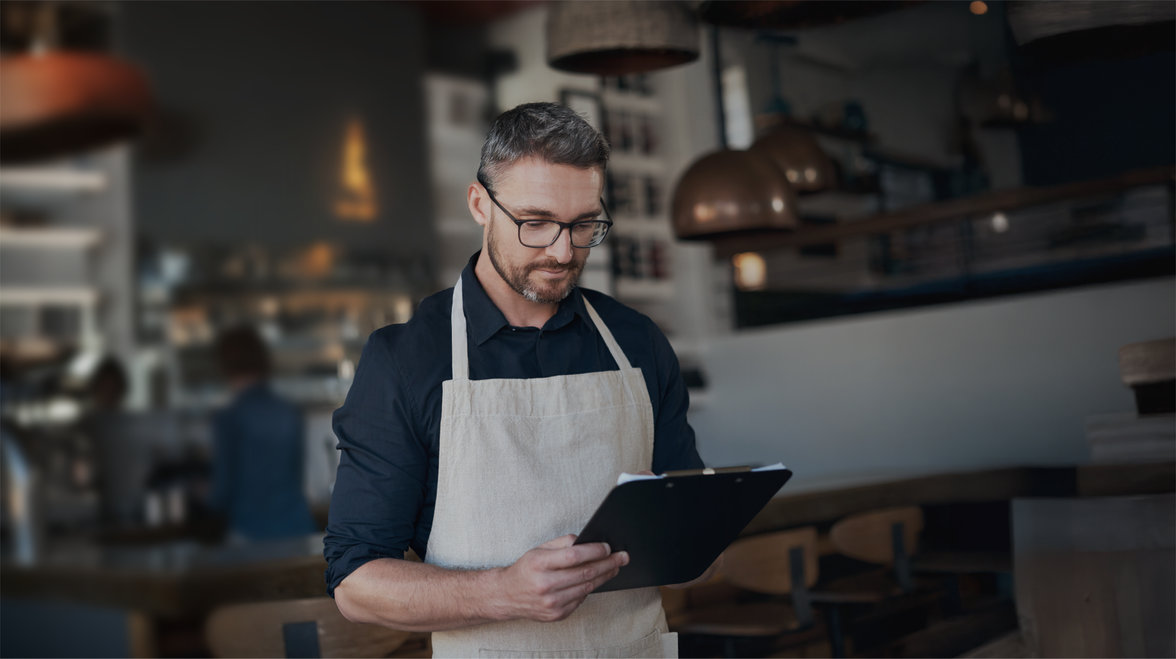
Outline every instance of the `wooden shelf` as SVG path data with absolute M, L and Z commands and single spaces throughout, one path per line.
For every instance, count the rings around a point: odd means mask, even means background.
M 108 182 L 104 172 L 70 169 L 57 167 L 55 168 L 0 168 L 0 188 L 12 190 L 23 190 L 57 192 L 101 192 L 107 189 Z
M 86 287 L 15 286 L 0 286 L 0 305 L 15 306 L 32 306 L 55 305 L 90 306 L 95 305 L 100 297 L 97 289 Z
M 1146 185 L 1171 184 L 1176 180 L 1176 167 L 1164 167 L 1135 171 L 1104 179 L 1037 188 L 1027 187 L 996 191 L 962 198 L 920 205 L 899 211 L 873 215 L 859 220 L 823 226 L 808 226 L 794 231 L 776 230 L 759 230 L 716 236 L 709 240 L 714 244 L 716 258 L 728 258 L 735 253 L 836 243 L 851 238 L 886 233 L 949 220 L 1071 199 L 1111 194 Z
M 795 127 L 818 135 L 865 144 L 871 144 L 877 139 L 873 134 L 863 131 L 855 131 L 833 126 L 826 126 L 784 115 L 772 114 L 760 114 L 753 119 L 758 133 L 763 134 L 768 132 L 777 127 Z
M 96 229 L 80 228 L 42 228 L 26 229 L 0 228 L 0 247 L 56 249 L 82 249 L 91 247 L 97 244 L 101 238 L 101 232 Z

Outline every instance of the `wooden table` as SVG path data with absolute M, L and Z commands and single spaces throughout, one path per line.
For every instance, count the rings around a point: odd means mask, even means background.
M 322 535 L 316 534 L 289 540 L 249 544 L 206 546 L 190 541 L 142 547 L 101 546 L 90 544 L 67 544 L 52 547 L 32 563 L 22 564 L 6 561 L 0 564 L 0 594 L 7 598 L 69 602 L 126 610 L 129 614 L 130 647 L 136 656 L 159 656 L 159 631 L 163 625 L 199 627 L 214 608 L 226 603 L 325 596 L 324 572 L 326 564 L 322 556 Z

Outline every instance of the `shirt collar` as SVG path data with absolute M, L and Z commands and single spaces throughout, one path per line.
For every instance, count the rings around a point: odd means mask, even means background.
M 476 344 L 480 346 L 501 330 L 509 325 L 503 314 L 493 303 L 478 280 L 473 270 L 481 251 L 472 256 L 461 274 L 464 309 L 467 320 L 467 331 Z M 585 322 L 591 322 L 587 312 L 581 290 L 577 285 L 560 304 L 556 314 L 544 325 L 543 330 L 547 331 L 559 329 L 569 324 L 577 315 Z

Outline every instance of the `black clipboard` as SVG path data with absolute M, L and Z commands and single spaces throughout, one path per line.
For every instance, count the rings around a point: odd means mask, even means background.
M 600 592 L 687 582 L 701 575 L 791 477 L 792 472 L 785 468 L 755 471 L 744 466 L 667 474 L 661 478 L 629 481 L 616 486 L 611 490 L 577 538 L 576 543 L 607 542 L 612 550 L 629 552 L 630 563 L 621 568 L 618 575 L 594 590 Z

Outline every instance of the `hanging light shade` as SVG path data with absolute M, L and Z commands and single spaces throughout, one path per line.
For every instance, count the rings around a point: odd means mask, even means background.
M 691 165 L 678 181 L 673 196 L 671 212 L 676 236 L 686 240 L 701 240 L 743 231 L 773 229 L 794 229 L 798 224 L 795 192 L 782 173 L 767 157 L 757 152 L 736 150 L 721 150 L 704 156 Z
M 693 61 L 699 57 L 700 36 L 697 18 L 685 2 L 674 0 L 569 0 L 551 3 L 547 19 L 547 57 L 550 67 L 570 72 L 612 76 L 653 71 Z
M 98 53 L 61 51 L 0 56 L 0 161 L 7 163 L 28 161 L 59 156 L 101 146 L 136 134 L 145 122 L 151 107 L 151 98 L 146 81 L 137 69 L 124 61 Z
M 815 192 L 834 188 L 836 184 L 836 172 L 833 162 L 820 146 L 815 137 L 809 131 L 789 126 L 782 126 L 757 139 L 749 149 L 754 152 L 760 153 L 771 159 L 778 168 L 783 171 L 788 181 L 798 193 Z

